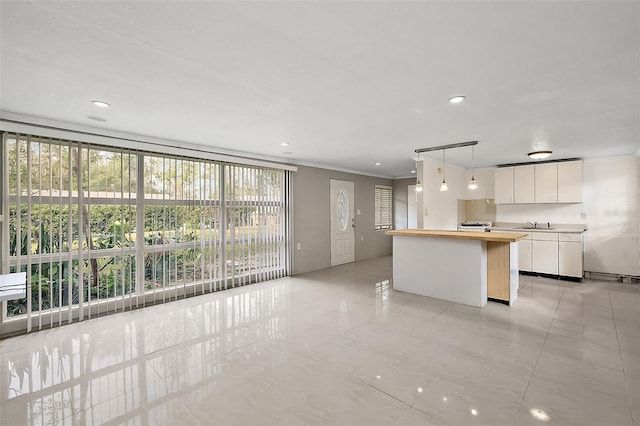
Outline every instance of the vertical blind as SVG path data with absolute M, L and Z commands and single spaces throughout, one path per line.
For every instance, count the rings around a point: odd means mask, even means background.
M 27 298 L 3 302 L 3 333 L 7 332 L 6 324 L 23 322 L 28 331 L 100 315 L 284 276 L 289 273 L 288 224 L 288 171 L 158 154 L 13 133 L 3 133 L 3 179 L 6 183 L 2 203 L 5 222 L 2 235 L 3 259 L 9 255 L 2 272 L 27 272 Z
M 375 230 L 391 229 L 392 225 L 392 188 L 390 187 L 376 185 L 374 190 Z

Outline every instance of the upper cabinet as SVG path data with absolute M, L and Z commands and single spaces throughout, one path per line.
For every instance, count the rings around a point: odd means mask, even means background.
M 582 160 L 572 161 L 547 163 L 509 167 L 495 168 L 495 204 L 552 203 L 575 203 L 582 202 Z
M 583 201 L 583 165 L 582 161 L 571 161 L 567 162 L 558 163 L 557 179 L 558 181 L 558 203 L 578 203 Z
M 557 194 L 558 188 L 557 184 L 558 180 L 558 163 L 547 163 L 543 164 L 535 164 L 535 203 L 557 203 Z
M 495 192 L 494 196 L 496 204 L 514 204 L 514 167 L 504 167 L 495 169 Z
M 514 201 L 516 204 L 523 203 L 534 203 L 534 194 L 535 180 L 534 165 L 514 167 Z

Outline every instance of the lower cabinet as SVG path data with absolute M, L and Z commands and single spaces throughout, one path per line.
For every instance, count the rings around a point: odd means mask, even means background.
M 558 245 L 559 251 L 559 275 L 582 278 L 583 274 L 583 257 L 582 236 L 578 234 L 559 234 L 559 241 Z
M 533 271 L 536 272 L 557 275 L 559 271 L 558 264 L 558 241 L 554 241 L 532 240 L 532 263 Z
M 530 232 L 527 238 L 518 242 L 519 258 L 519 270 L 526 272 L 535 272 L 553 275 L 558 275 L 577 278 L 582 278 L 583 274 L 583 253 L 582 234 L 576 233 Z
M 519 270 L 521 271 L 532 272 L 532 243 L 530 233 L 527 239 L 518 241 Z

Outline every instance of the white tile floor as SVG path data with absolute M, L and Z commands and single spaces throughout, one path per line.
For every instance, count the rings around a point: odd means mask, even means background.
M 492 302 L 480 309 L 393 291 L 391 287 L 391 257 L 386 257 L 120 314 L 0 341 L 0 425 L 98 424 L 251 425 L 281 424 L 400 425 L 640 425 L 640 285 L 588 281 L 581 284 L 522 276 L 518 301 L 512 308 Z M 546 423 L 530 414 L 537 409 L 550 416 Z

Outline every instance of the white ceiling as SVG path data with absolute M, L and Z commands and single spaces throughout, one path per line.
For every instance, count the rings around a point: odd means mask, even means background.
M 170 2 L 0 2 L 0 111 L 76 124 L 280 158 L 293 163 L 311 163 L 390 177 L 410 176 L 414 149 L 477 139 L 476 166 L 527 161 L 526 152 L 539 148 L 553 149 L 555 158 L 640 154 L 640 2 L 632 2 Z M 470 148 L 447 151 L 447 162 L 469 168 Z M 453 106 L 446 100 L 456 94 L 467 95 L 467 102 Z M 100 109 L 90 104 L 95 98 L 112 103 L 110 109 Z M 86 116 L 101 116 L 106 122 L 93 121 Z

